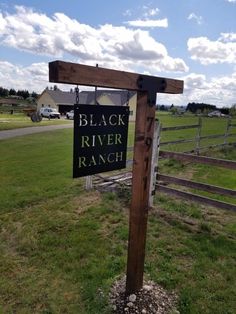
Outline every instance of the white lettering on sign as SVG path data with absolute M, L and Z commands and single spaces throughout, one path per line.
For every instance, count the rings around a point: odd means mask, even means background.
M 125 156 L 124 153 L 125 152 L 111 152 L 113 153 L 104 154 L 92 155 L 88 157 L 83 156 L 79 156 L 79 168 L 89 167 L 93 166 L 102 165 L 109 163 L 110 164 L 123 161 Z
M 93 135 L 82 135 L 81 138 L 81 146 L 82 148 L 91 147 L 109 145 L 107 146 L 113 145 L 117 145 L 122 144 L 121 138 L 122 140 L 122 135 L 118 133 L 113 134 L 111 133 L 108 134 L 98 135 L 97 134 Z
M 95 120 L 95 115 L 93 114 L 79 114 L 79 126 L 81 127 L 92 126 L 90 127 L 103 126 L 118 126 L 125 125 L 125 114 L 112 114 L 108 117 L 106 117 L 103 113 L 100 118 Z

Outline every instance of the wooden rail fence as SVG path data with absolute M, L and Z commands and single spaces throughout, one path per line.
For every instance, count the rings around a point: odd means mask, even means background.
M 221 187 L 188 180 L 157 173 L 157 183 L 156 187 L 158 191 L 178 196 L 188 200 L 199 202 L 204 204 L 208 204 L 219 208 L 232 210 L 236 210 L 236 205 L 228 203 L 214 199 L 192 193 L 180 190 L 165 185 L 172 184 L 179 186 L 182 186 L 198 190 L 206 191 L 208 192 L 236 198 L 236 190 L 226 189 Z M 159 151 L 159 157 L 164 158 L 171 158 L 182 161 L 189 161 L 189 162 L 205 164 L 236 170 L 236 162 L 234 161 L 213 158 L 202 156 L 184 153 L 175 152 L 167 151 Z M 225 140 L 226 141 L 226 135 L 229 136 L 228 132 L 230 128 L 235 125 L 231 123 L 231 120 L 228 120 L 227 129 L 225 135 L 223 135 Z M 213 138 L 222 137 L 222 135 L 211 135 L 197 138 Z M 200 147 L 198 140 L 197 147 L 197 153 L 199 153 Z M 227 145 L 229 143 L 225 142 L 224 141 L 223 145 Z M 201 122 L 197 125 L 201 126 Z M 200 130 L 197 134 L 201 134 Z M 195 125 L 190 127 L 197 127 Z
M 199 117 L 198 124 L 167 127 L 161 127 L 161 132 L 172 131 L 188 129 L 197 129 L 195 138 L 186 139 L 182 139 L 178 140 L 161 142 L 160 144 L 162 147 L 167 145 L 180 144 L 193 142 L 192 143 L 196 142 L 195 143 L 195 149 L 187 152 L 195 152 L 198 156 L 200 152 L 200 151 L 211 148 L 216 147 L 228 145 L 232 145 L 236 144 L 236 142 L 230 142 L 228 141 L 230 137 L 236 137 L 236 133 L 230 133 L 231 129 L 236 126 L 236 124 L 232 122 L 232 118 L 228 118 L 226 129 L 224 134 L 220 134 L 212 135 L 202 136 L 202 118 L 200 118 Z M 205 146 L 201 146 L 201 142 L 202 140 L 211 139 L 219 139 L 217 138 L 222 138 L 224 139 L 222 143 L 218 144 L 213 144 Z
M 236 134 L 230 134 L 229 132 L 230 128 L 235 127 L 236 124 L 232 123 L 229 118 L 225 134 L 204 136 L 201 136 L 202 123 L 200 118 L 198 124 L 169 127 L 163 127 L 159 124 L 157 128 L 156 141 L 154 145 L 156 151 L 155 155 L 155 165 L 153 165 L 153 180 L 157 193 L 160 192 L 177 196 L 189 200 L 206 204 L 220 208 L 230 210 L 236 210 L 236 205 L 225 202 L 193 193 L 180 190 L 170 185 L 186 187 L 191 189 L 204 191 L 229 197 L 236 198 L 236 191 L 234 190 L 221 187 L 179 178 L 157 172 L 159 161 L 160 158 L 165 159 L 172 158 L 178 160 L 204 164 L 236 170 L 236 162 L 228 160 L 212 158 L 204 156 L 199 156 L 199 152 L 203 147 L 200 146 L 200 139 L 224 138 L 224 143 L 215 145 L 216 146 L 220 146 L 232 144 L 236 144 L 236 143 L 229 143 L 227 138 Z M 119 186 L 125 185 L 129 187 L 131 186 L 132 172 L 120 173 L 116 175 L 108 176 L 95 175 L 94 183 L 101 188 L 113 189 Z M 160 142 L 161 132 L 187 129 L 197 128 L 197 131 L 195 139 L 180 140 L 164 142 Z M 184 153 L 160 150 L 160 147 L 171 144 L 175 144 L 192 142 L 196 142 L 195 151 L 194 149 L 195 154 Z M 127 166 L 132 164 L 132 160 L 127 160 Z M 150 199 L 152 199 L 153 193 L 153 189 L 150 193 Z M 132 151 L 133 147 L 129 147 L 127 151 Z M 212 146 L 205 146 L 204 148 L 211 148 Z

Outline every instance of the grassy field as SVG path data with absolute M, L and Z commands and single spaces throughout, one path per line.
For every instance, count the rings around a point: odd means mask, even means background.
M 51 119 L 51 120 L 44 118 L 40 123 L 36 123 L 32 122 L 30 118 L 25 115 L 21 113 L 16 113 L 12 115 L 8 114 L 0 114 L 0 131 L 3 130 L 8 130 L 12 129 L 28 127 L 41 126 L 70 123 L 68 120 L 63 119 L 57 120 L 59 119 Z
M 125 274 L 128 231 L 128 212 L 130 199 L 126 190 L 121 190 L 118 196 L 112 193 L 86 192 L 83 187 L 84 179 L 72 179 L 72 128 L 41 134 L 37 134 L 1 141 L 0 152 L 0 283 L 0 313 L 76 313 L 84 314 L 111 313 L 108 303 L 108 292 L 116 277 Z M 178 308 L 181 313 L 202 313 L 231 314 L 235 313 L 236 287 L 236 228 L 235 213 L 202 206 L 184 201 L 170 198 L 164 194 L 155 196 L 155 205 L 150 212 L 149 217 L 145 273 L 167 289 L 176 291 L 179 296 Z M 199 165 L 183 164 L 171 160 L 163 162 L 161 169 L 166 172 L 236 189 L 236 177 L 234 171 L 228 171 L 223 175 L 223 170 Z M 168 125 L 189 124 L 194 122 L 184 118 L 177 118 L 176 124 L 172 116 L 160 116 L 161 120 Z M 214 156 L 236 160 L 235 149 L 231 149 L 211 152 Z M 132 131 L 128 140 L 132 146 Z

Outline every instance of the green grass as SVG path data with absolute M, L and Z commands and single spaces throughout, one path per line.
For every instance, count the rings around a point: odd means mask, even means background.
M 1 220 L 1 263 L 0 300 L 5 313 L 103 313 L 108 313 L 107 298 L 108 289 L 113 278 L 125 270 L 125 254 L 123 242 L 117 239 L 124 222 L 121 211 L 113 212 L 114 204 L 110 204 L 105 199 L 101 201 L 99 196 L 94 197 L 94 207 L 90 203 L 93 196 L 80 193 L 80 198 L 72 197 L 67 195 L 53 198 L 49 201 L 39 203 L 13 215 L 4 215 Z M 84 213 L 81 213 L 78 203 L 83 201 Z M 86 208 L 86 202 L 91 205 Z
M 30 135 L 1 141 L 0 152 L 0 287 L 0 313 L 17 313 L 21 314 L 36 313 L 76 313 L 84 314 L 111 313 L 108 303 L 108 292 L 116 277 L 124 274 L 126 268 L 128 229 L 128 212 L 129 194 L 100 193 L 95 191 L 85 192 L 84 187 L 84 179 L 72 179 L 72 128 L 47 133 Z M 155 197 L 155 205 L 149 214 L 145 271 L 154 280 L 168 289 L 176 291 L 179 296 L 178 310 L 182 313 L 202 313 L 231 314 L 235 313 L 236 269 L 236 230 L 235 213 L 176 199 L 160 194 Z M 221 184 L 231 187 L 235 186 L 234 172 L 228 172 L 224 179 L 220 175 L 221 169 L 213 171 L 189 164 L 183 164 L 170 160 L 162 164 L 163 170 L 174 174 Z M 217 157 L 235 160 L 235 150 L 213 151 Z M 131 146 L 133 137 L 131 131 L 129 138 Z
M 61 130 L 55 138 L 54 132 L 49 132 L 44 135 L 30 135 L 6 141 L 1 141 L 1 163 L 4 167 L 1 167 L 1 173 L 0 190 L 7 190 L 7 195 L 1 192 L 0 199 L 0 211 L 7 211 L 11 208 L 20 208 L 35 201 L 39 201 L 45 198 L 49 198 L 62 193 L 64 189 L 72 189 L 67 183 L 71 182 L 72 164 L 71 158 L 72 152 L 72 130 Z
M 71 122 L 64 119 L 53 119 L 49 120 L 45 118 L 41 121 L 42 122 L 36 123 L 32 122 L 30 118 L 25 115 L 21 113 L 16 113 L 12 115 L 8 114 L 0 114 L 0 131 L 3 130 L 7 130 L 19 128 L 29 127 L 40 126 L 53 125 L 71 123 Z

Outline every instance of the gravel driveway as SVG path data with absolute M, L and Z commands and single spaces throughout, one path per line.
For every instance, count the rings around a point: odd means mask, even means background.
M 11 138 L 19 136 L 22 136 L 30 134 L 38 133 L 55 130 L 68 128 L 72 128 L 73 126 L 73 124 L 61 124 L 63 125 L 44 126 L 29 127 L 25 128 L 21 128 L 10 130 L 6 130 L 0 131 L 0 140 L 8 139 Z

